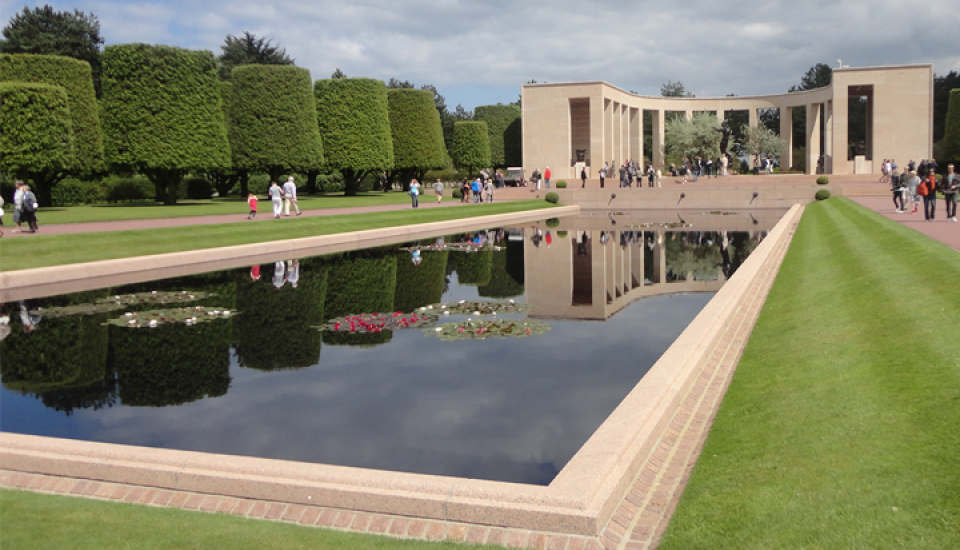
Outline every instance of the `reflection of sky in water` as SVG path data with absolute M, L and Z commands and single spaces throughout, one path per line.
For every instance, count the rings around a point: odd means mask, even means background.
M 265 372 L 240 367 L 231 351 L 228 394 L 183 405 L 154 408 L 117 406 L 100 410 L 78 409 L 70 416 L 45 407 L 38 398 L 3 389 L 0 395 L 0 426 L 7 431 L 116 443 L 274 458 L 402 471 L 542 484 L 548 484 L 712 296 L 707 293 L 653 297 L 637 301 L 604 322 L 550 319 L 551 332 L 526 338 L 444 342 L 417 329 L 397 331 L 389 343 L 371 348 L 324 345 L 317 364 L 303 369 Z M 476 286 L 459 285 L 453 273 L 444 300 L 479 300 Z

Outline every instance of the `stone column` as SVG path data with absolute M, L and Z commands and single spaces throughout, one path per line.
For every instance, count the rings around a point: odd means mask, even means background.
M 665 241 L 665 231 L 657 231 L 655 234 L 655 244 L 653 252 L 654 268 L 654 283 L 666 284 L 666 268 L 665 253 L 666 249 L 664 239 Z
M 652 152 L 652 160 L 655 169 L 659 168 L 662 169 L 664 164 L 664 111 L 660 109 L 652 111 L 653 136 L 652 145 L 654 150 Z
M 633 280 L 637 282 L 638 286 L 642 287 L 644 285 L 645 273 L 645 248 L 644 232 L 638 231 L 636 235 L 636 242 L 631 249 L 631 288 L 633 285 Z
M 782 152 L 780 166 L 782 170 L 788 170 L 793 166 L 792 151 L 793 147 L 792 138 L 792 107 L 780 107 L 780 135 L 784 142 L 784 151 Z
M 820 155 L 820 104 L 806 104 L 806 169 L 805 173 L 809 175 L 816 173 L 817 166 Z
M 824 149 L 823 153 L 824 159 L 824 173 L 833 174 L 833 153 L 834 149 L 833 138 L 833 102 L 829 101 L 824 104 Z
M 750 108 L 748 111 L 748 124 L 750 128 L 756 128 L 758 124 L 758 110 L 755 108 Z

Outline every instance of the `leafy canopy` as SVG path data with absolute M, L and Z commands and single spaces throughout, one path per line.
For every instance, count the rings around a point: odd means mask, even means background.
M 779 158 L 785 145 L 786 141 L 777 134 L 762 124 L 752 128 L 747 125 L 743 125 L 741 130 L 743 137 L 742 149 L 744 153 L 754 156 L 761 156 L 771 158 Z
M 100 48 L 104 41 L 100 34 L 100 25 L 96 16 L 76 10 L 72 12 L 56 11 L 48 5 L 31 10 L 26 7 L 11 19 L 8 25 L 2 29 L 4 40 L 0 42 L 0 53 L 26 53 L 64 56 L 87 61 L 93 70 L 95 78 L 99 76 L 100 68 Z
M 490 150 L 488 130 L 485 122 L 469 121 L 459 121 L 454 124 L 454 131 L 453 148 L 451 152 L 457 170 L 471 172 L 490 165 Z
M 271 40 L 257 37 L 251 33 L 245 32 L 239 37 L 228 34 L 221 48 L 222 53 L 216 58 L 220 66 L 219 70 L 221 79 L 230 80 L 233 68 L 244 65 L 293 65 L 295 61 L 286 54 L 285 49 L 271 44 Z
M 706 113 L 695 113 L 690 120 L 680 117 L 667 121 L 665 127 L 665 143 L 667 153 L 672 156 L 693 158 L 698 157 L 710 159 L 719 157 L 721 134 L 714 129 L 716 122 L 716 117 Z
M 677 82 L 669 81 L 661 86 L 661 95 L 664 97 L 696 97 L 690 92 L 686 91 L 682 82 L 678 81 Z
M 34 172 L 70 169 L 74 163 L 73 138 L 68 99 L 64 88 L 47 84 L 12 82 L 0 82 L 0 169 L 23 178 Z
M 485 122 L 488 127 L 491 160 L 491 164 L 498 167 L 517 166 L 522 165 L 522 139 L 521 110 L 519 106 L 498 104 L 496 105 L 478 106 L 475 111 L 475 120 Z

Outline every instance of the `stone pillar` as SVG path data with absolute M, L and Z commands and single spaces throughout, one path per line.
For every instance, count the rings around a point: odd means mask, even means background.
M 756 128 L 758 124 L 758 110 L 755 108 L 750 108 L 748 111 L 748 124 L 750 128 Z
M 642 152 L 643 148 L 642 129 L 642 111 L 636 108 L 628 108 L 628 115 L 630 141 L 629 156 L 633 158 L 638 164 L 642 164 Z
M 693 111 L 690 109 L 686 109 L 685 112 L 685 119 L 688 121 L 692 120 L 693 115 Z
M 784 151 L 782 152 L 780 166 L 782 170 L 788 170 L 793 166 L 792 151 L 793 147 L 792 138 L 792 107 L 780 107 L 780 135 L 784 142 Z
M 599 169 L 602 168 L 605 148 L 603 98 L 590 98 L 590 150 L 589 148 L 587 159 L 590 164 L 590 168 L 587 172 L 591 178 L 597 177 L 596 175 Z
M 613 102 L 608 99 L 604 99 L 604 135 L 605 145 L 603 151 L 603 158 L 598 161 L 598 166 L 603 166 L 604 162 L 608 162 L 613 156 L 613 121 L 612 114 Z
M 821 145 L 820 140 L 820 104 L 806 104 L 806 169 L 805 173 L 809 175 L 815 174 L 820 156 Z
M 664 128 L 664 110 L 657 109 L 652 111 L 653 136 L 652 145 L 654 150 L 652 152 L 652 161 L 655 169 L 659 168 L 662 169 L 664 165 L 664 137 L 665 133 Z
M 824 149 L 823 153 L 824 159 L 824 173 L 829 174 L 833 174 L 833 153 L 834 149 L 833 138 L 833 102 L 829 101 L 824 104 Z
M 633 287 L 633 282 L 636 281 L 636 284 L 641 287 L 644 285 L 645 273 L 645 247 L 644 232 L 638 231 L 636 237 L 636 243 L 631 249 L 631 287 Z
M 664 240 L 665 240 L 665 231 L 657 231 L 655 234 L 655 244 L 653 252 L 654 268 L 654 283 L 666 283 L 666 265 L 665 254 L 666 248 Z
M 638 163 L 643 164 L 643 159 L 645 154 L 644 125 L 644 117 L 643 115 L 644 111 L 641 107 L 638 111 L 637 121 L 638 129 Z

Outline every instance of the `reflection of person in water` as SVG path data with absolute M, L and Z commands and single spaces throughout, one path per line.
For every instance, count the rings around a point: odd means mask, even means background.
M 255 265 L 251 267 L 250 274 L 250 278 L 254 281 L 255 281 L 259 280 L 261 276 L 260 273 L 260 265 Z
M 605 244 L 608 242 L 609 238 L 609 233 L 605 231 L 601 231 L 600 233 L 600 237 L 599 241 L 601 245 Z
M 285 275 L 287 282 L 291 283 L 292 287 L 296 289 L 300 276 L 300 265 L 299 260 L 293 259 L 295 260 L 287 260 L 287 266 L 286 275 Z
M 286 273 L 285 263 L 282 261 L 275 263 L 275 270 L 273 280 L 273 285 L 278 289 L 282 288 L 286 281 L 285 277 Z
M 729 239 L 726 231 L 721 231 L 721 237 L 722 235 L 720 254 L 721 252 L 722 262 L 716 267 L 721 267 L 725 279 L 729 279 L 733 272 L 733 264 L 731 260 L 728 248 L 729 246 Z
M 421 251 L 418 249 L 414 249 L 412 252 L 412 263 L 415 265 L 420 265 L 421 261 L 422 261 L 421 256 Z
M 534 228 L 534 234 L 531 236 L 531 240 L 536 247 L 539 247 L 541 242 L 543 238 L 542 231 L 538 228 Z
M 10 319 L 9 315 L 3 314 L 0 317 L 0 341 L 4 340 L 11 332 L 9 325 Z M 4 304 L 0 303 L 0 312 L 2 312 Z
M 23 326 L 23 332 L 30 332 L 34 331 L 41 320 L 43 316 L 36 314 L 31 314 L 24 300 L 19 300 L 20 312 L 20 316 Z
M 580 256 L 584 256 L 588 255 L 587 246 L 587 240 L 589 237 L 589 233 L 585 231 L 578 231 L 577 240 L 578 244 L 577 246 L 576 255 Z

